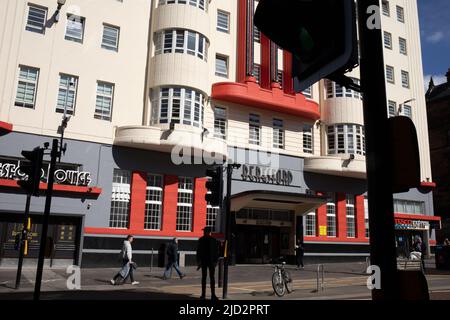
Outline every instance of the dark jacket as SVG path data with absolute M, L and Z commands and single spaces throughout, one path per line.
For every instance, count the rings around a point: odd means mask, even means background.
M 198 243 L 197 252 L 197 262 L 199 266 L 207 266 L 209 267 L 217 265 L 218 260 L 219 256 L 219 242 L 214 238 L 210 236 L 204 236 L 199 239 Z
M 170 242 L 167 248 L 166 254 L 167 253 L 169 263 L 170 262 L 176 262 L 178 259 L 178 247 L 177 243 L 173 242 Z

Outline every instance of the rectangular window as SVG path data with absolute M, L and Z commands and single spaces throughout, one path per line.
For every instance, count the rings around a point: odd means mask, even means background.
M 176 223 L 176 231 L 185 231 L 187 232 L 192 231 L 192 219 L 193 197 L 193 191 L 194 183 L 192 178 L 183 177 L 179 177 L 178 188 L 177 218 Z
M 402 85 L 404 88 L 408 88 L 410 87 L 409 72 L 401 70 L 403 71 L 401 71 L 402 81 Z
M 409 200 L 394 199 L 394 212 L 397 213 L 410 214 L 425 215 L 425 206 L 424 202 L 413 201 Z
M 400 22 L 404 23 L 405 21 L 404 8 L 400 6 L 397 6 L 397 20 Z
M 364 207 L 365 225 L 365 237 L 368 238 L 369 238 L 370 234 L 369 229 L 369 211 L 368 200 L 365 196 L 364 201 Z
M 338 97 L 343 97 L 343 88 L 340 84 L 336 83 L 334 83 L 335 87 L 335 96 Z
M 261 142 L 260 139 L 261 128 L 260 123 L 260 115 L 250 114 L 249 119 L 249 144 L 254 145 L 260 145 Z
M 399 49 L 401 54 L 406 55 L 407 55 L 407 43 L 406 39 L 400 37 L 399 40 Z
M 410 118 L 411 120 L 412 118 L 412 107 L 408 105 L 403 105 L 402 110 L 402 114 L 405 116 Z
M 331 154 L 335 154 L 336 152 L 336 141 L 335 130 L 334 126 L 329 126 L 327 130 L 328 146 L 328 153 Z
M 225 108 L 218 107 L 214 107 L 214 137 L 226 140 L 227 134 L 227 112 Z
M 224 56 L 216 55 L 216 75 L 221 77 L 228 78 L 228 58 Z
M 254 64 L 254 68 L 253 73 L 255 74 L 253 74 L 256 79 L 257 83 L 260 83 L 260 72 L 261 66 L 258 64 Z
M 220 210 L 220 206 L 211 206 L 208 202 L 207 206 L 206 217 L 206 226 L 211 228 L 213 231 L 216 230 L 217 220 Z M 212 192 L 208 192 L 208 194 L 210 193 Z
M 114 90 L 114 85 L 109 83 L 97 81 L 97 86 L 96 105 L 94 117 L 96 119 L 111 121 L 112 115 L 113 100 Z
M 19 66 L 19 75 L 18 84 L 15 102 L 15 106 L 23 107 L 28 108 L 35 108 L 37 90 L 39 75 L 39 69 L 25 66 Z
M 312 99 L 313 97 L 313 91 L 312 86 L 311 86 L 307 88 L 303 91 L 302 92 L 303 95 L 307 98 Z
M 163 177 L 159 175 L 148 174 L 147 179 L 146 198 L 145 207 L 144 228 L 148 230 L 161 230 L 162 213 L 163 193 Z
M 118 51 L 120 29 L 117 27 L 108 25 L 104 25 L 103 35 L 102 40 L 102 48 L 113 51 Z
M 173 42 L 173 31 L 171 30 L 164 32 L 164 53 L 170 53 L 172 52 Z M 195 41 L 194 43 L 194 52 L 195 50 Z M 195 32 L 194 35 L 195 37 Z
M 313 126 L 311 125 L 304 125 L 303 128 L 303 151 L 304 153 L 313 154 Z
M 109 225 L 110 228 L 127 228 L 129 223 L 130 204 L 131 184 L 131 174 L 129 171 L 114 169 L 113 178 L 111 201 L 111 205 Z
M 335 203 L 327 203 L 327 237 L 335 237 L 337 236 L 336 227 L 336 208 Z
M 350 238 L 354 238 L 356 237 L 356 233 L 355 212 L 355 199 L 353 195 L 347 195 L 346 198 L 346 212 L 347 232 L 347 237 Z
M 305 236 L 314 237 L 315 237 L 317 233 L 316 230 L 317 230 L 316 223 L 316 213 L 314 212 L 309 212 L 305 217 Z
M 382 3 L 382 11 L 384 15 L 389 17 L 390 15 L 390 6 L 388 1 L 383 0 Z
M 77 42 L 81 43 L 83 42 L 85 18 L 79 16 L 73 15 L 68 15 L 67 18 L 66 32 L 65 39 L 68 40 Z
M 228 33 L 229 31 L 229 20 L 230 16 L 229 13 L 228 13 L 224 11 L 218 10 L 217 15 L 217 30 L 223 32 Z
M 327 94 L 327 98 L 332 98 L 334 97 L 333 86 L 333 82 L 329 80 L 326 79 L 325 81 L 326 85 Z
M 39 7 L 31 5 L 29 5 L 28 17 L 27 19 L 26 30 L 29 31 L 44 34 L 45 30 L 46 21 L 47 15 L 47 8 Z
M 277 119 L 273 119 L 273 147 L 279 149 L 284 149 L 284 125 L 283 120 Z
M 388 103 L 388 113 L 389 117 L 395 117 L 397 113 L 397 103 L 394 101 L 389 100 Z
M 70 115 L 74 115 L 76 100 L 77 90 L 78 78 L 74 76 L 64 74 L 60 74 L 60 79 L 59 86 L 57 103 L 56 112 L 61 113 L 65 113 Z
M 394 68 L 394 67 L 387 65 L 386 68 L 386 80 L 390 83 L 394 84 L 395 83 Z
M 384 47 L 388 49 L 392 49 L 392 34 L 388 32 L 385 31 L 384 34 Z
M 260 43 L 261 39 L 261 34 L 259 30 L 255 25 L 254 27 L 254 35 L 253 33 L 254 42 L 259 43 Z

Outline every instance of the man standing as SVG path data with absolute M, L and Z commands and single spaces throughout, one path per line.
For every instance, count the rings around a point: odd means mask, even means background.
M 165 281 L 168 277 L 169 271 L 171 276 L 172 266 L 176 270 L 181 280 L 185 275 L 179 270 L 178 261 L 178 239 L 174 238 L 170 244 L 169 244 L 167 249 L 168 263 L 165 270 L 163 277 Z
M 136 281 L 135 282 L 133 274 L 133 269 L 135 268 L 135 264 L 132 260 L 132 248 L 131 244 L 134 239 L 132 235 L 128 235 L 126 240 L 123 242 L 123 246 L 121 251 L 121 255 L 123 264 L 121 271 L 111 280 L 111 284 L 114 285 L 116 284 L 118 279 L 121 278 L 123 279 L 123 282 L 125 282 L 129 275 L 132 285 L 137 285 L 140 283 Z
M 202 293 L 200 299 L 205 299 L 206 291 L 206 279 L 208 270 L 209 270 L 211 293 L 211 300 L 219 300 L 215 294 L 215 268 L 217 264 L 219 256 L 219 245 L 218 241 L 211 236 L 211 229 L 208 227 L 203 228 L 204 234 L 198 241 L 197 254 L 197 258 L 198 268 L 202 270 Z
M 304 252 L 304 248 L 302 243 L 299 238 L 298 240 L 297 238 L 296 253 L 297 266 L 298 270 L 301 266 L 301 268 L 304 268 L 303 260 Z

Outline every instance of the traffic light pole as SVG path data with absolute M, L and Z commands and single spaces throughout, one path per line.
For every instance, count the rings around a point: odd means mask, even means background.
M 229 163 L 226 168 L 227 174 L 227 193 L 225 202 L 226 210 L 226 219 L 225 242 L 225 251 L 223 277 L 223 299 L 227 299 L 228 289 L 228 272 L 231 256 L 230 258 L 231 246 L 231 229 L 230 231 L 231 225 L 231 189 L 233 166 Z
M 19 289 L 20 286 L 22 269 L 24 255 L 25 243 L 26 239 L 27 241 L 28 234 L 27 230 L 29 215 L 31 196 L 30 194 L 27 194 L 27 198 L 26 203 L 24 218 L 23 231 L 22 229 L 21 239 L 19 243 L 19 256 L 17 273 L 16 278 L 15 289 Z
M 363 93 L 364 114 L 366 145 L 366 159 L 369 207 L 370 247 L 371 265 L 379 266 L 381 273 L 381 289 L 372 290 L 372 300 L 399 300 L 398 274 L 397 275 L 395 240 L 395 231 L 393 207 L 393 195 L 391 187 L 391 168 L 388 151 L 390 145 L 384 58 L 383 59 L 383 45 L 381 25 L 381 9 L 379 0 L 358 1 L 359 30 L 361 51 L 360 69 L 361 73 L 361 85 Z M 373 8 L 379 8 L 375 13 Z
M 46 193 L 46 198 L 42 229 L 40 245 L 39 256 L 36 278 L 34 296 L 34 300 L 39 300 L 44 263 L 45 255 L 45 251 L 47 239 L 47 235 L 52 196 L 54 180 L 54 176 L 56 165 L 57 158 L 58 158 L 60 153 L 59 150 L 58 140 L 53 138 L 51 153 L 51 159 L 49 171 L 48 176 L 48 185 Z

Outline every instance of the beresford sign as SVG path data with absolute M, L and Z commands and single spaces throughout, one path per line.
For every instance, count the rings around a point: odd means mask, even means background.
M 89 186 L 91 179 L 91 173 L 87 172 L 79 171 L 77 166 L 73 165 L 61 165 L 54 173 L 55 183 L 60 184 L 79 186 Z M 20 169 L 20 160 L 0 159 L 0 179 L 23 180 L 27 178 L 27 175 L 23 173 Z M 44 163 L 41 173 L 41 180 L 46 183 L 48 178 L 49 165 Z
M 283 185 L 288 186 L 292 184 L 293 179 L 293 175 L 291 171 L 282 169 L 275 169 L 267 167 L 263 167 L 250 165 L 242 165 L 242 172 L 241 176 L 243 181 L 247 181 L 251 182 L 260 183 Z

